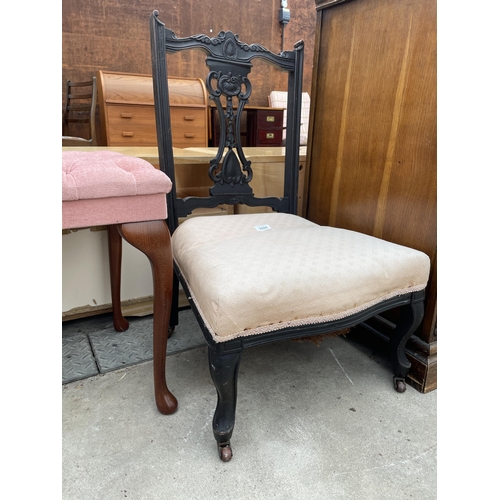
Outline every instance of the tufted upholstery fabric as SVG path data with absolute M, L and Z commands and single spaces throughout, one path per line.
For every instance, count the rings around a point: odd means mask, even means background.
M 167 219 L 166 193 L 170 192 L 172 184 L 168 176 L 144 160 L 109 151 L 90 152 L 72 151 L 64 151 L 62 155 L 62 229 L 152 220 Z
M 346 317 L 392 297 L 424 289 L 429 276 L 430 260 L 424 253 L 363 234 L 338 228 L 317 225 L 298 216 L 276 213 L 191 218 L 177 228 L 172 238 L 174 258 L 215 341 L 221 342 L 242 336 L 258 334 L 288 326 L 317 323 Z

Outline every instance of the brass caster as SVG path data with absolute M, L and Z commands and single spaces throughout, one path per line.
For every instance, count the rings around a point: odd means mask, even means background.
M 402 393 L 406 391 L 406 383 L 404 379 L 403 378 L 395 377 L 394 378 L 394 387 L 397 392 Z
M 225 443 L 217 443 L 217 446 L 220 459 L 224 462 L 228 462 L 231 460 L 232 456 L 232 450 L 230 445 L 230 441 Z

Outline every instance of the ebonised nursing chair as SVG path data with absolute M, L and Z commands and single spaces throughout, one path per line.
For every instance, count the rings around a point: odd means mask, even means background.
M 200 35 L 179 38 L 160 21 L 156 10 L 150 20 L 154 94 L 160 166 L 174 183 L 167 202 L 176 276 L 180 280 L 208 344 L 209 368 L 218 396 L 213 422 L 213 431 L 220 458 L 228 462 L 233 454 L 230 442 L 235 422 L 238 368 L 244 348 L 276 341 L 324 334 L 352 327 L 386 310 L 399 307 L 401 319 L 390 341 L 395 389 L 400 392 L 405 391 L 405 377 L 410 367 L 404 345 L 422 320 L 424 293 L 429 273 L 429 258 L 421 252 L 363 234 L 338 228 L 320 226 L 297 215 L 297 199 L 303 56 L 303 41 L 296 42 L 293 50 L 276 54 L 257 44 L 246 45 L 232 31 L 221 32 L 215 37 Z M 198 48 L 207 54 L 206 88 L 220 115 L 220 140 L 216 154 L 206 172 L 213 184 L 207 197 L 177 198 L 176 193 L 168 88 L 166 54 Z M 288 74 L 284 191 L 282 197 L 256 198 L 251 190 L 252 166 L 246 158 L 240 139 L 240 118 L 252 91 L 249 75 L 256 57 Z M 272 207 L 273 212 L 218 216 L 187 217 L 179 226 L 179 218 L 188 216 L 197 207 L 211 208 L 222 204 Z M 178 323 L 177 305 L 174 296 L 170 327 Z

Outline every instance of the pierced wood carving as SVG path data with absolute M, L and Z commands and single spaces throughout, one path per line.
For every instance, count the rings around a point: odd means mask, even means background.
M 258 44 L 244 44 L 232 31 L 222 31 L 215 37 L 199 34 L 188 37 L 179 38 L 158 19 L 158 11 L 154 11 L 151 17 L 151 36 L 154 94 L 160 166 L 173 181 L 172 196 L 167 198 L 169 227 L 174 231 L 179 217 L 185 217 L 197 208 L 213 208 L 222 204 L 243 204 L 251 207 L 260 206 L 271 207 L 274 211 L 297 213 L 297 201 L 301 85 L 304 42 L 300 41 L 295 44 L 293 51 L 286 51 L 276 54 Z M 214 102 L 219 118 L 220 135 L 216 156 L 211 160 L 207 173 L 213 184 L 210 188 L 210 196 L 187 196 L 179 199 L 176 195 L 174 164 L 171 136 L 171 124 L 169 112 L 168 78 L 166 54 L 191 49 L 201 50 L 207 54 L 206 63 L 209 70 L 205 80 L 208 96 Z M 283 197 L 255 197 L 250 185 L 253 175 L 250 161 L 245 156 L 241 141 L 241 127 L 242 115 L 252 93 L 252 85 L 249 79 L 253 58 L 261 59 L 280 70 L 288 73 L 288 100 L 287 143 L 285 147 L 285 167 Z
M 165 28 L 165 33 L 167 52 L 196 47 L 204 50 L 209 54 L 206 61 L 210 71 L 206 78 L 206 85 L 209 97 L 215 103 L 219 117 L 220 137 L 217 154 L 210 163 L 209 176 L 215 185 L 210 189 L 211 194 L 224 194 L 239 195 L 252 193 L 249 183 L 253 176 L 250 161 L 245 157 L 241 143 L 241 117 L 252 91 L 251 83 L 248 77 L 252 67 L 251 59 L 255 57 L 264 57 L 274 64 L 283 67 L 283 60 L 289 59 L 293 69 L 293 61 L 288 53 L 274 54 L 260 44 L 246 44 L 240 41 L 238 35 L 230 31 L 221 31 L 213 39 L 203 33 L 179 39 L 172 30 Z

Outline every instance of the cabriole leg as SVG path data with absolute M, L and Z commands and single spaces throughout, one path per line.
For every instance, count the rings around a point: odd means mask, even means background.
M 121 285 L 122 242 L 122 238 L 118 230 L 116 225 L 108 225 L 108 246 L 110 273 L 112 306 L 112 310 L 114 329 L 119 332 L 125 332 L 129 327 L 129 323 L 123 316 L 121 308 L 121 295 L 120 291 Z
M 234 427 L 237 396 L 237 384 L 238 370 L 242 352 L 226 354 L 217 354 L 218 349 L 209 347 L 208 351 L 209 355 L 209 365 L 211 376 L 217 391 L 218 399 L 213 421 L 213 431 L 217 444 L 219 456 L 224 463 L 232 459 L 232 452 L 230 441 Z
M 413 294 L 411 303 L 401 307 L 401 317 L 397 326 L 390 339 L 390 348 L 392 364 L 394 376 L 394 386 L 396 391 L 401 393 L 406 390 L 406 385 L 405 378 L 411 366 L 411 364 L 406 355 L 405 350 L 406 344 L 409 339 L 421 322 L 424 315 L 423 293 L 418 292 Z
M 123 238 L 145 254 L 151 263 L 154 290 L 153 321 L 153 362 L 155 397 L 158 410 L 163 414 L 171 414 L 176 411 L 178 404 L 177 400 L 168 389 L 165 375 L 168 330 L 172 297 L 173 273 L 173 261 L 170 234 L 164 220 L 150 221 L 118 225 L 118 229 Z

